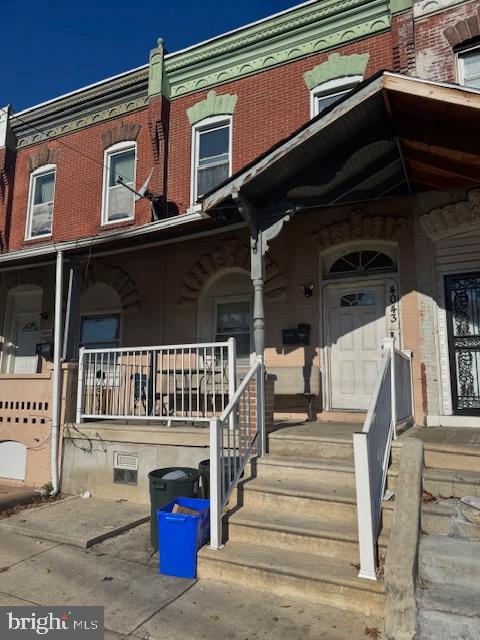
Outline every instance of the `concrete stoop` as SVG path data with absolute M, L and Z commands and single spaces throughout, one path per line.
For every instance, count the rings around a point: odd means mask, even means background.
M 480 636 L 480 585 L 478 577 L 480 573 L 480 541 L 441 536 L 422 536 L 419 552 L 419 587 L 417 591 L 417 635 L 419 640 L 439 640 L 457 638 L 464 640 L 478 640 Z
M 344 436 L 338 434 L 338 425 L 333 426 L 329 434 L 322 433 L 322 425 L 315 431 L 313 427 L 278 430 L 269 436 L 270 453 L 256 463 L 256 477 L 244 481 L 238 488 L 235 504 L 229 504 L 230 511 L 226 517 L 226 544 L 219 552 L 206 547 L 199 553 L 198 576 L 243 585 L 284 596 L 301 598 L 316 603 L 371 616 L 383 617 L 384 595 L 383 579 L 376 582 L 358 579 L 358 538 L 352 434 L 358 425 L 345 429 Z M 379 541 L 381 554 L 385 553 L 394 504 L 385 503 L 383 531 Z
M 417 640 L 450 640 L 454 638 L 465 640 L 478 640 L 480 636 L 480 535 L 480 527 L 458 520 L 458 502 L 453 499 L 469 495 L 480 496 L 480 449 L 467 441 L 477 434 L 457 433 L 451 429 L 443 435 L 442 431 L 426 429 L 422 431 L 412 430 L 413 435 L 420 437 L 424 442 L 425 467 L 424 472 L 424 488 L 436 498 L 445 499 L 438 502 L 424 503 L 422 507 L 422 535 L 419 548 L 419 579 L 416 597 L 417 603 Z M 451 525 L 456 522 L 457 528 Z

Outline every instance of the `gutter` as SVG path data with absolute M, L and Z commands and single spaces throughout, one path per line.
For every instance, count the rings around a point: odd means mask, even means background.
M 141 238 L 160 230 L 168 229 L 202 220 L 208 217 L 200 212 L 185 214 L 180 214 L 167 219 L 153 222 L 126 231 L 122 230 L 116 232 L 112 232 L 107 235 L 97 236 L 92 236 L 78 240 L 42 245 L 10 252 L 0 255 L 0 264 L 23 260 L 40 256 L 54 256 L 58 251 L 67 252 L 97 246 L 120 240 L 135 238 Z
M 59 475 L 59 440 L 61 417 L 62 376 L 61 359 L 62 331 L 62 313 L 63 291 L 63 251 L 58 251 L 56 258 L 55 308 L 54 335 L 53 378 L 52 393 L 52 412 L 51 435 L 51 476 L 53 489 L 50 495 L 52 497 L 56 496 L 60 490 Z

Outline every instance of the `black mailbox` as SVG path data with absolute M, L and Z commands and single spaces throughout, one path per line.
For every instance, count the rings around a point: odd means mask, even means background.
M 36 346 L 36 354 L 47 360 L 52 360 L 53 358 L 53 343 L 37 343 Z

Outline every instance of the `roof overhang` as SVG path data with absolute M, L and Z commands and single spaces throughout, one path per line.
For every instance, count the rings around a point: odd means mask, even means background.
M 199 212 L 178 215 L 142 225 L 119 229 L 105 233 L 70 241 L 51 243 L 44 243 L 0 254 L 0 271 L 23 266 L 28 267 L 39 262 L 45 262 L 54 261 L 56 253 L 60 251 L 64 252 L 66 259 L 72 258 L 76 259 L 82 256 L 94 257 L 111 253 L 122 253 L 128 251 L 146 249 L 150 247 L 196 236 L 223 228 L 227 223 L 221 224 Z
M 247 199 L 258 209 L 289 203 L 292 207 L 312 206 L 325 207 L 430 191 L 478 187 L 480 183 L 480 91 L 451 84 L 432 82 L 389 72 L 381 72 L 358 86 L 340 101 L 260 156 L 202 199 L 202 209 L 214 217 L 224 216 L 229 209 L 233 212 L 237 210 L 236 200 L 239 194 Z

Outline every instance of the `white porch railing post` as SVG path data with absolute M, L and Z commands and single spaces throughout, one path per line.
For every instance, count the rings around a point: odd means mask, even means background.
M 266 454 L 266 441 L 265 418 L 265 371 L 263 361 L 260 357 L 259 359 L 260 365 L 257 371 L 256 380 L 256 403 L 258 440 L 258 458 Z
M 404 352 L 409 360 L 409 371 L 410 393 L 411 409 L 411 413 L 412 423 L 415 424 L 415 407 L 414 398 L 413 375 L 413 352 L 410 350 Z
M 236 340 L 232 337 L 228 339 L 228 376 L 229 398 L 229 403 L 234 396 L 237 386 L 236 354 Z M 229 418 L 229 427 L 232 431 L 236 426 L 236 412 L 232 412 Z
M 373 580 L 377 580 L 376 542 L 373 529 L 373 514 L 372 510 L 373 502 L 372 498 L 369 462 L 367 433 L 362 432 L 353 434 L 355 475 L 356 481 L 357 512 L 360 558 L 360 569 L 358 577 Z
M 396 394 L 396 372 L 395 349 L 395 342 L 394 338 L 385 338 L 383 341 L 383 349 L 390 352 L 391 370 L 391 423 L 393 431 L 393 435 L 394 439 L 397 439 L 396 427 L 397 425 L 397 417 Z
M 221 462 L 220 439 L 220 430 L 222 427 L 220 419 L 216 418 L 210 421 L 210 544 L 211 548 L 219 550 L 222 545 L 222 506 L 221 483 Z
M 79 351 L 79 360 L 78 373 L 77 388 L 76 411 L 76 423 L 82 423 L 83 404 L 84 384 L 84 349 L 82 346 Z

